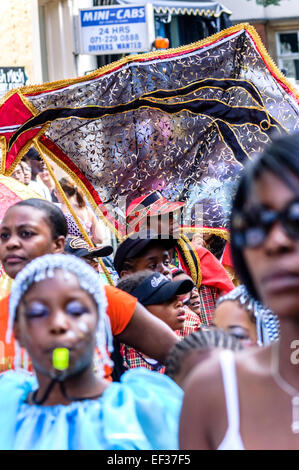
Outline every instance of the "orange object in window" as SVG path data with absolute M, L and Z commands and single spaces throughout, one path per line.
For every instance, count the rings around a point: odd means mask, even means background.
M 169 39 L 167 38 L 157 37 L 154 42 L 154 47 L 157 49 L 165 49 L 169 47 Z

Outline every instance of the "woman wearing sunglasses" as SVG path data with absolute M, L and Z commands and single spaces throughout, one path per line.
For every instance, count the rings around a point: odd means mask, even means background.
M 228 449 L 232 450 L 253 449 L 299 449 L 299 133 L 277 139 L 244 172 L 233 204 L 231 220 L 231 233 L 232 253 L 236 269 L 241 280 L 254 298 L 261 301 L 280 318 L 280 340 L 266 347 L 252 347 L 235 355 L 230 351 L 222 351 L 209 362 L 204 363 L 194 371 L 185 390 L 185 396 L 180 425 L 180 448 L 185 449 Z

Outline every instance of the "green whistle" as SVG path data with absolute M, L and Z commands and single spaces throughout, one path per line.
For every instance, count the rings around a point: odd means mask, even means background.
M 53 352 L 52 361 L 54 368 L 58 370 L 62 371 L 67 369 L 69 365 L 69 350 L 66 348 L 56 348 Z

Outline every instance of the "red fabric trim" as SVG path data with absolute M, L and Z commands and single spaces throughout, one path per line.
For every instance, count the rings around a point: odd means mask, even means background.
M 19 153 L 28 142 L 36 137 L 41 128 L 37 128 L 39 129 L 35 129 L 29 130 L 20 135 L 17 140 L 6 155 L 5 170 L 8 171 L 8 170 L 12 164 L 16 159 Z
M 295 99 L 298 104 L 299 104 L 299 99 L 281 80 L 270 67 L 266 61 L 265 60 L 263 56 L 254 39 L 247 29 L 246 30 L 248 34 L 253 42 L 259 54 L 270 73 L 285 91 Z
M 229 292 L 235 287 L 224 268 L 214 255 L 210 251 L 203 247 L 191 243 L 192 247 L 197 254 L 200 260 L 200 267 L 202 276 L 202 280 L 201 284 L 204 285 L 216 288 L 224 294 Z M 178 257 L 181 265 L 184 270 L 190 275 L 192 275 L 188 267 L 184 262 L 179 252 L 177 250 Z
M 18 93 L 15 93 L 7 99 L 0 107 L 0 127 L 5 127 L 25 124 L 24 123 L 28 120 L 34 116 L 29 109 L 23 103 Z M 7 171 L 15 160 L 18 154 L 29 140 L 34 138 L 40 130 L 40 128 L 27 131 L 20 136 L 6 155 L 5 170 Z M 9 144 L 9 140 L 16 130 L 1 131 L 1 135 L 5 137 L 7 148 Z
M 222 265 L 226 266 L 233 267 L 233 263 L 231 253 L 231 246 L 229 242 L 227 242 L 225 246 L 224 252 L 222 258 Z
M 99 208 L 102 212 L 104 217 L 111 221 L 118 231 L 119 226 L 118 222 L 114 218 L 109 215 L 107 211 L 104 207 L 102 202 L 98 194 L 91 183 L 74 163 L 62 150 L 59 146 L 58 146 L 50 139 L 43 135 L 39 139 L 42 144 L 47 148 L 59 159 L 72 171 L 76 174 L 78 178 L 82 181 L 89 193 Z
M 200 259 L 200 264 L 202 275 L 202 284 L 215 287 L 224 293 L 228 293 L 235 287 L 233 283 L 225 270 L 221 264 L 217 259 L 210 251 L 203 247 L 192 244 L 198 255 Z
M 5 126 L 18 125 L 22 124 L 33 116 L 32 114 L 24 104 L 17 92 L 11 96 L 1 105 L 0 110 L 0 127 Z

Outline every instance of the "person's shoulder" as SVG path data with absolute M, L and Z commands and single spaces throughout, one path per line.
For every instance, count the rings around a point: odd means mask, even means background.
M 200 384 L 200 387 L 209 388 L 213 389 L 215 392 L 215 385 L 220 383 L 221 376 L 220 357 L 222 350 L 218 349 L 215 349 L 210 352 L 208 357 L 193 368 L 186 380 L 184 389 L 185 388 L 195 385 L 196 387 Z
M 7 305 L 8 307 L 9 301 L 9 295 L 5 296 L 0 299 L 0 309 Z
M 187 307 L 185 310 L 186 314 L 185 315 L 185 320 L 183 326 L 183 330 L 181 330 L 183 336 L 186 336 L 190 334 L 190 332 L 196 331 L 200 329 L 201 325 L 201 322 L 199 316 L 192 311 L 192 310 Z
M 87 216 L 91 218 L 89 219 L 96 219 L 96 217 L 92 209 L 87 205 L 85 205 L 83 209 L 85 210 L 83 211 L 89 215 Z
M 201 387 L 201 389 L 212 392 L 214 390 L 219 389 L 220 384 L 222 384 L 222 365 L 228 362 L 235 364 L 237 372 L 238 379 L 248 378 L 249 380 L 255 376 L 262 376 L 269 371 L 269 346 L 265 347 L 255 346 L 238 351 L 216 348 L 209 355 L 209 357 L 196 366 L 186 379 L 186 387 L 192 385 L 191 386 Z M 211 397 L 211 395 L 206 395 L 207 397 Z
M 12 398 L 16 394 L 19 396 L 27 395 L 36 385 L 36 380 L 34 376 L 30 373 L 25 371 L 18 372 L 14 370 L 11 370 L 0 373 L 0 397 L 8 397 Z
M 244 349 L 235 353 L 236 366 L 240 376 L 241 373 L 244 378 L 246 376 L 250 378 L 254 376 L 263 376 L 269 372 L 269 357 L 271 346 L 265 346 L 261 347 L 256 345 Z
M 117 302 L 121 299 L 125 301 L 128 300 L 133 300 L 137 302 L 137 299 L 130 294 L 114 286 L 109 285 L 105 283 L 104 287 L 106 295 L 109 301 L 115 299 Z
M 185 395 L 184 398 L 182 413 L 184 417 L 194 429 L 194 431 L 203 433 L 203 435 L 208 434 L 215 428 L 219 429 L 221 435 L 225 430 L 226 423 L 225 420 L 225 402 L 223 385 L 220 361 L 220 356 L 222 351 L 216 349 L 210 352 L 209 356 L 194 367 L 184 380 L 183 386 Z M 191 419 L 192 423 L 189 422 Z
M 111 400 L 116 404 L 119 400 L 123 403 L 133 403 L 148 407 L 149 405 L 162 408 L 166 406 L 178 410 L 182 403 L 184 392 L 170 377 L 142 367 L 127 370 L 121 377 L 120 382 L 114 382 L 108 387 L 103 396 L 109 401 Z

